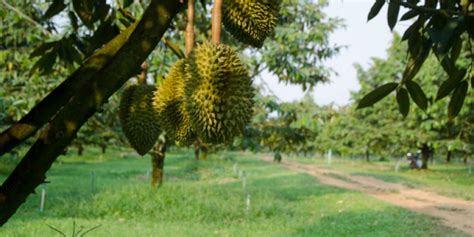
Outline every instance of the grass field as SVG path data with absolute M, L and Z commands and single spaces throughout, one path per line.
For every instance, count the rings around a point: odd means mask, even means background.
M 412 187 L 424 189 L 448 196 L 470 200 L 474 200 L 474 166 L 469 174 L 469 166 L 464 164 L 455 162 L 451 163 L 440 162 L 430 163 L 427 170 L 411 170 L 408 166 L 408 161 L 404 160 L 399 160 L 399 169 L 396 170 L 397 161 L 375 161 L 367 162 L 362 159 L 347 159 L 333 158 L 331 164 L 322 158 L 307 158 L 295 156 L 290 156 L 285 158 L 307 164 L 314 164 L 323 168 L 339 170 L 349 173 L 359 175 L 370 176 L 390 182 L 399 183 Z
M 438 220 L 381 202 L 365 194 L 322 185 L 314 177 L 289 171 L 282 166 L 258 160 L 254 154 L 228 152 L 210 155 L 207 161 L 194 161 L 192 151 L 171 151 L 166 160 L 164 185 L 159 191 L 149 186 L 150 161 L 148 157 L 139 158 L 130 151 L 111 151 L 99 160 L 97 150 L 88 150 L 80 159 L 73 154 L 61 158 L 48 173 L 49 184 L 45 185 L 46 193 L 45 212 L 39 213 L 40 195 L 32 195 L 16 214 L 0 231 L 0 236 L 60 236 L 47 225 L 62 231 L 72 237 L 74 222 L 78 228 L 88 228 L 101 225 L 86 236 L 361 236 L 463 236 L 453 230 L 438 224 Z M 245 191 L 239 174 L 243 170 L 247 176 Z M 251 196 L 247 207 L 247 194 Z

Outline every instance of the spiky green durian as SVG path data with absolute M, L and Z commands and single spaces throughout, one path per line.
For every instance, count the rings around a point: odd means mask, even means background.
M 226 30 L 234 36 L 238 40 L 246 44 L 248 44 L 258 48 L 262 47 L 264 40 L 273 33 L 278 21 L 278 14 L 281 0 L 227 0 L 223 2 L 222 12 L 223 12 L 222 20 Z
M 172 66 L 166 78 L 162 82 L 155 92 L 153 99 L 153 107 L 159 119 L 159 122 L 163 130 L 180 145 L 188 145 L 195 141 L 196 136 L 192 129 L 192 127 L 189 115 L 186 110 L 186 106 L 184 103 L 184 89 L 185 85 L 184 70 L 184 60 L 177 60 Z
M 137 152 L 139 154 L 143 156 L 151 149 L 157 140 L 160 133 L 160 130 L 157 117 L 152 108 L 152 101 L 153 93 L 155 89 L 154 86 L 148 85 L 132 85 L 125 89 L 120 102 L 119 115 L 120 122 L 125 135 L 131 145 Z
M 242 63 L 236 52 L 228 46 L 220 44 L 215 44 L 207 42 L 195 47 L 189 57 L 185 66 L 186 86 L 185 88 L 187 108 L 192 122 L 193 128 L 204 143 L 214 143 L 230 142 L 237 135 L 241 134 L 246 124 L 250 121 L 252 114 L 254 91 L 250 77 L 246 68 Z

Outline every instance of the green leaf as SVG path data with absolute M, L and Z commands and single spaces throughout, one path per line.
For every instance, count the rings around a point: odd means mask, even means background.
M 468 88 L 468 82 L 463 80 L 455 90 L 451 98 L 450 102 L 448 106 L 448 116 L 450 120 L 454 119 L 459 113 L 460 112 L 467 94 Z
M 70 23 L 74 31 L 77 31 L 78 27 L 78 20 L 76 16 L 73 11 L 69 11 L 68 14 L 68 18 L 69 16 Z
M 50 73 L 52 72 L 52 68 L 56 60 L 57 52 L 57 50 L 53 50 L 43 55 L 35 64 L 31 70 L 32 71 L 38 70 L 41 75 L 45 75 Z
M 397 88 L 398 84 L 393 82 L 392 83 L 388 83 L 381 86 L 377 88 L 368 94 L 363 97 L 360 101 L 357 107 L 357 109 L 358 109 L 370 106 L 381 100 Z
M 456 62 L 461 52 L 463 43 L 463 39 L 461 37 L 457 37 L 459 38 L 456 38 L 451 49 L 451 53 L 450 57 L 452 61 Z
M 446 80 L 442 83 L 437 93 L 436 100 L 437 101 L 444 98 L 445 97 L 451 93 L 459 84 L 466 74 L 467 71 L 464 69 L 460 70 L 459 70 L 454 73 Z
M 30 58 L 36 57 L 41 55 L 45 52 L 49 50 L 55 46 L 58 42 L 57 41 L 53 41 L 51 42 L 47 42 L 42 44 L 37 48 L 30 54 Z
M 423 22 L 419 20 L 417 20 L 409 27 L 407 29 L 404 33 L 402 37 L 402 41 L 404 41 L 410 38 L 414 32 L 419 32 L 419 29 L 423 26 Z
M 126 8 L 130 6 L 134 1 L 135 0 L 123 0 L 123 7 Z
M 206 10 L 206 0 L 200 0 L 200 2 L 204 10 L 205 12 Z
M 403 21 L 411 19 L 419 15 L 419 12 L 415 10 L 411 10 L 407 12 L 400 18 L 400 21 Z
M 404 71 L 403 75 L 403 79 L 404 81 L 408 81 L 414 78 L 414 76 L 418 73 L 429 54 L 432 43 L 428 40 L 422 38 L 422 43 L 418 43 L 421 44 L 421 49 L 418 49 L 418 53 L 419 54 L 415 55 L 410 54 L 410 59 Z M 410 50 L 415 52 L 415 49 Z
M 426 96 L 421 87 L 415 82 L 411 80 L 407 81 L 406 80 L 405 84 L 411 97 L 418 106 L 420 108 L 423 110 L 426 110 L 428 105 L 428 101 Z
M 438 53 L 442 55 L 447 53 L 452 46 L 453 40 L 451 39 L 458 37 L 460 37 L 460 35 L 456 33 L 458 27 L 459 27 L 460 23 L 460 19 L 456 18 L 452 18 L 454 19 L 451 19 L 445 24 L 443 29 L 441 33 L 441 38 L 437 49 Z
M 371 8 L 368 15 L 368 21 L 369 21 L 373 18 L 378 15 L 378 14 L 385 3 L 385 0 L 376 0 L 374 4 Z
M 72 2 L 74 10 L 84 24 L 85 25 L 89 28 L 93 28 L 93 7 L 94 1 L 90 0 L 72 0 Z
M 404 88 L 400 88 L 397 92 L 396 98 L 399 108 L 400 113 L 405 117 L 408 115 L 410 106 L 409 99 L 408 91 Z
M 396 24 L 398 19 L 398 15 L 400 10 L 400 6 L 398 3 L 390 2 L 388 8 L 388 12 L 387 16 L 388 24 L 392 31 Z
M 66 8 L 66 3 L 65 5 L 64 0 L 54 0 L 45 13 L 42 17 L 43 20 L 46 20 L 56 15 Z

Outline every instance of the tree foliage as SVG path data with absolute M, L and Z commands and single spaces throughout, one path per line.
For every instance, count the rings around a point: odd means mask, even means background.
M 423 88 L 420 84 L 420 80 L 416 77 L 431 53 L 436 56 L 438 62 L 446 72 L 440 85 L 437 85 L 437 94 L 434 101 L 450 96 L 450 101 L 448 107 L 448 116 L 451 120 L 459 114 L 465 102 L 467 96 L 474 86 L 473 62 L 474 52 L 473 44 L 474 36 L 474 3 L 469 0 L 446 1 L 430 0 L 421 1 L 417 0 L 376 0 L 368 15 L 368 21 L 378 15 L 384 5 L 388 5 L 387 12 L 387 20 L 389 26 L 392 30 L 399 21 L 411 21 L 410 25 L 403 35 L 402 40 L 407 42 L 408 46 L 405 51 L 407 52 L 407 59 L 403 73 L 392 76 L 390 82 L 375 89 L 362 98 L 359 103 L 359 108 L 370 106 L 397 89 L 398 101 L 400 111 L 405 117 L 408 113 L 409 99 L 413 100 L 422 110 L 426 110 L 429 104 Z M 399 12 L 403 8 L 409 10 L 400 18 Z M 467 59 L 467 63 L 461 63 L 463 59 Z

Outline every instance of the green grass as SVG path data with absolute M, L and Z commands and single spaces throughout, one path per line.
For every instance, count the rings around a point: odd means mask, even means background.
M 408 161 L 404 160 L 400 160 L 398 173 L 395 169 L 397 161 L 375 161 L 367 162 L 364 160 L 357 160 L 333 158 L 330 165 L 323 158 L 314 158 L 288 157 L 288 159 L 308 164 L 313 164 L 323 168 L 338 170 L 357 175 L 367 176 L 371 176 L 388 182 L 401 183 L 409 187 L 419 188 L 449 196 L 469 200 L 474 200 L 474 173 L 469 175 L 467 166 L 460 163 L 453 163 L 449 164 L 440 162 L 434 164 L 430 163 L 427 170 L 412 170 L 408 168 Z
M 148 173 L 150 166 L 149 157 L 138 158 L 129 151 L 111 151 L 98 162 L 99 151 L 93 149 L 80 158 L 70 155 L 61 158 L 48 173 L 46 208 L 44 213 L 39 212 L 39 195 L 32 195 L 9 222 L 0 229 L 0 236 L 59 236 L 48 225 L 55 227 L 71 236 L 73 222 L 86 228 L 102 225 L 86 236 L 359 236 L 463 236 L 458 232 L 440 225 L 438 220 L 381 202 L 365 194 L 322 185 L 311 176 L 290 171 L 280 165 L 260 161 L 252 154 L 228 152 L 210 155 L 207 161 L 194 161 L 192 151 L 173 151 L 168 154 L 165 167 L 166 180 L 163 187 L 157 190 L 149 186 Z M 247 190 L 244 194 L 241 181 L 234 171 L 235 163 L 238 170 L 245 170 L 247 177 Z M 250 194 L 251 199 L 250 210 L 246 209 L 246 193 Z

